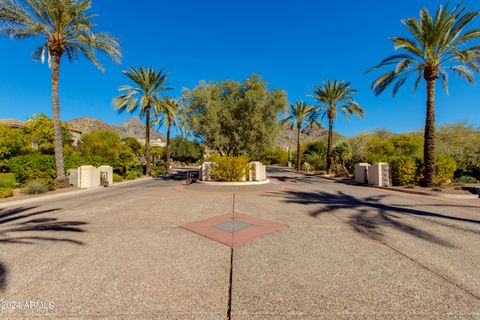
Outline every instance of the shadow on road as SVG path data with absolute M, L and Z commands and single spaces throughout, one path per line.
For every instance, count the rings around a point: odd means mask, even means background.
M 81 227 L 89 223 L 78 221 L 62 221 L 56 217 L 52 217 L 51 214 L 61 209 L 37 210 L 37 207 L 20 207 L 20 208 L 0 210 L 0 245 L 16 244 L 29 245 L 33 245 L 44 242 L 61 242 L 84 246 L 83 242 L 63 236 L 66 233 L 82 233 L 86 231 Z M 7 285 L 7 279 L 8 269 L 6 263 L 0 262 L 0 291 L 5 289 Z
M 402 220 L 406 216 L 414 216 L 429 224 L 436 224 L 472 233 L 480 234 L 480 228 L 476 229 L 467 228 L 468 225 L 480 226 L 480 220 L 465 218 L 456 216 L 437 213 L 406 207 L 381 203 L 382 200 L 390 195 L 380 195 L 372 196 L 360 199 L 340 191 L 336 193 L 297 191 L 291 191 L 286 191 L 280 195 L 285 202 L 316 206 L 314 210 L 310 211 L 309 215 L 313 217 L 317 217 L 325 213 L 332 213 L 339 217 L 353 226 L 356 231 L 364 233 L 366 232 L 378 238 L 384 237 L 384 233 L 381 227 L 389 227 L 427 241 L 448 247 L 455 247 L 452 243 L 440 237 Z

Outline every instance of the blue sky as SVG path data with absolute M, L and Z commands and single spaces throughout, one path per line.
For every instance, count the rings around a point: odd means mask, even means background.
M 71 64 L 66 61 L 62 64 L 61 89 L 62 120 L 68 120 L 79 117 L 95 117 L 114 124 L 129 118 L 130 114 L 118 115 L 110 102 L 118 93 L 118 87 L 129 82 L 120 72 L 132 66 L 151 66 L 169 72 L 170 84 L 176 89 L 171 95 L 179 95 L 183 87 L 192 88 L 201 80 L 241 80 L 254 73 L 260 74 L 273 88 L 286 90 L 290 102 L 300 99 L 307 100 L 313 85 L 319 85 L 325 79 L 348 80 L 358 91 L 357 100 L 367 111 L 366 119 L 349 121 L 339 118 L 335 129 L 345 135 L 382 128 L 398 132 L 419 129 L 424 125 L 425 101 L 424 85 L 414 97 L 410 81 L 394 100 L 388 92 L 377 98 L 369 88 L 376 74 L 365 75 L 365 71 L 393 52 L 388 36 L 407 35 L 400 21 L 404 17 L 417 16 L 421 7 L 426 6 L 433 10 L 443 1 L 431 0 L 405 0 L 401 1 L 367 0 L 324 1 L 314 0 L 249 0 L 235 1 L 209 0 L 157 1 L 137 0 L 135 5 L 126 0 L 108 1 L 93 0 L 93 11 L 101 15 L 97 18 L 98 30 L 111 32 L 121 39 L 124 53 L 123 64 L 118 66 L 103 58 L 108 71 L 102 73 L 84 59 Z M 31 60 L 31 53 L 40 40 L 11 41 L 7 39 L 0 40 L 0 118 L 16 118 L 24 120 L 36 112 L 51 114 L 50 72 L 47 66 Z M 472 87 L 451 75 L 450 82 L 450 96 L 446 96 L 439 88 L 437 99 L 437 123 L 464 121 L 476 126 L 480 126 L 479 86 Z M 465 5 L 473 9 L 480 9 L 479 0 L 464 0 Z M 479 19 L 471 27 L 480 27 Z

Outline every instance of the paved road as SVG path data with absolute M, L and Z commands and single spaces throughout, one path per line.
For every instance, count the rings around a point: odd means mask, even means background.
M 480 202 L 475 200 L 443 200 L 342 184 L 313 177 L 298 176 L 292 173 L 277 171 L 269 174 L 276 185 L 245 192 L 235 192 L 235 204 L 232 190 L 203 189 L 198 186 L 185 187 L 179 182 L 150 180 L 54 199 L 0 209 L 0 319 L 225 319 L 230 306 L 232 319 L 480 319 Z M 234 249 L 232 265 L 230 248 L 178 227 L 185 224 L 232 212 L 233 205 L 236 212 L 287 225 L 285 229 Z

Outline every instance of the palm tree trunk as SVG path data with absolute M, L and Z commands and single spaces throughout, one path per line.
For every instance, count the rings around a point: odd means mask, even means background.
M 300 142 L 301 128 L 301 124 L 300 122 L 297 126 L 297 172 L 300 172 L 301 168 L 301 147 Z
M 146 133 L 145 146 L 146 166 L 146 175 L 149 176 L 150 174 L 151 165 L 150 146 L 150 121 L 151 123 L 150 116 L 151 108 L 149 105 L 146 110 Z
M 61 187 L 62 186 L 62 182 L 65 178 L 63 148 L 62 133 L 60 115 L 60 104 L 58 91 L 59 83 L 60 66 L 61 58 L 61 54 L 54 54 L 52 64 L 52 99 L 53 115 L 54 133 L 55 153 L 56 175 L 57 176 L 56 180 L 58 183 L 57 185 Z
M 427 102 L 426 121 L 424 135 L 424 178 L 423 182 L 424 186 L 428 187 L 432 187 L 434 185 L 435 171 L 435 87 L 436 81 L 433 79 L 429 79 L 427 82 Z
M 166 145 L 166 149 L 167 165 L 167 169 L 169 173 L 170 171 L 170 160 L 171 156 L 170 143 L 170 137 L 171 123 L 169 118 L 167 125 L 167 135 L 166 140 L 167 138 Z
M 331 172 L 332 156 L 332 151 L 333 131 L 333 118 L 331 117 L 329 117 L 329 127 L 328 136 L 327 155 L 327 159 L 326 170 L 327 174 L 330 174 Z

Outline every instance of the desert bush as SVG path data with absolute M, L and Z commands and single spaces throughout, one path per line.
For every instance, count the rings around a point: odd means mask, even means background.
M 16 186 L 16 182 L 15 175 L 12 173 L 2 173 L 4 174 L 0 174 L 0 188 L 13 188 Z
M 107 165 L 108 163 L 103 157 L 99 156 L 89 156 L 85 157 L 77 155 L 73 155 L 71 156 L 66 156 L 64 162 L 65 170 L 71 169 L 73 168 L 77 168 L 84 165 L 91 165 L 97 167 L 101 166 L 102 165 Z
M 152 168 L 151 169 L 151 174 L 154 176 L 159 176 L 168 173 L 167 167 L 163 165 L 159 165 Z
M 248 157 L 244 156 L 215 156 L 212 160 L 215 164 L 211 170 L 211 176 L 214 181 L 223 182 L 239 182 L 246 178 L 248 174 L 249 170 L 249 161 Z
M 474 177 L 467 175 L 462 175 L 454 180 L 456 183 L 469 184 L 479 183 L 480 181 L 478 180 Z
M 123 180 L 122 176 L 121 176 L 118 174 L 114 173 L 112 177 L 113 178 L 113 182 L 116 183 L 122 182 Z
M 327 148 L 324 142 L 312 142 L 305 144 L 302 148 L 303 152 L 302 161 L 309 163 L 311 168 L 315 170 L 325 170 L 326 166 L 326 158 Z M 296 161 L 296 156 L 295 159 Z
M 280 147 L 276 147 L 278 148 L 271 149 L 266 151 L 261 157 L 261 161 L 263 164 L 270 165 L 278 165 L 285 166 L 287 165 L 289 160 L 289 156 L 287 151 Z
M 7 163 L 8 168 L 10 172 L 14 174 L 17 182 L 23 184 L 36 179 L 41 179 L 45 181 L 48 185 L 51 185 L 56 176 L 54 155 L 43 155 L 33 154 L 31 155 L 21 156 L 10 159 Z
M 437 157 L 436 161 L 435 170 L 436 174 L 435 179 L 435 183 L 440 186 L 446 184 L 450 183 L 454 176 L 455 170 L 457 169 L 457 165 L 456 160 L 449 156 L 443 155 Z
M 133 180 L 137 179 L 140 175 L 140 173 L 139 172 L 135 170 L 130 170 L 132 171 L 128 171 L 126 175 L 126 179 L 129 180 Z
M 390 165 L 393 185 L 397 186 L 401 186 L 417 184 L 420 178 L 419 166 L 419 159 L 412 157 L 401 156 L 397 157 L 392 157 L 387 161 Z
M 12 197 L 13 195 L 13 190 L 10 188 L 0 188 L 0 199 L 9 198 L 7 197 Z
M 29 182 L 25 185 L 22 191 L 24 193 L 30 195 L 42 194 L 48 192 L 49 190 L 48 184 L 41 180 L 37 179 Z

